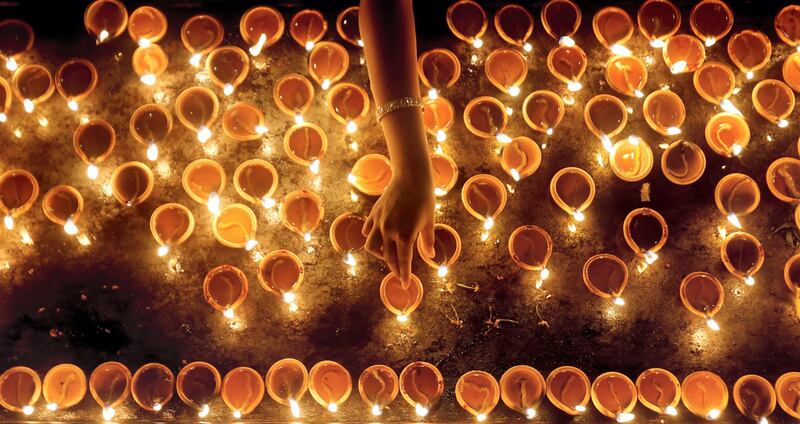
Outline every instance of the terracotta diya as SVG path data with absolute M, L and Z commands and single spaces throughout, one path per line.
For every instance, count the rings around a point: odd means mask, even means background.
M 607 139 L 609 144 L 611 138 L 619 134 L 625 127 L 627 123 L 628 115 L 625 105 L 620 99 L 614 96 L 605 94 L 601 94 L 593 97 L 587 102 L 584 111 L 584 120 L 588 128 L 595 136 L 604 141 Z
M 426 131 L 431 134 L 435 135 L 437 141 L 442 142 L 446 140 L 447 136 L 446 132 L 452 125 L 454 121 L 455 113 L 453 106 L 450 101 L 437 95 L 435 98 L 426 97 L 423 101 L 422 114 L 423 112 L 423 121 Z
M 336 24 L 337 32 L 342 39 L 355 46 L 363 47 L 363 41 L 361 38 L 359 24 L 359 6 L 352 6 L 343 10 L 337 17 Z
M 296 310 L 297 307 L 295 303 L 296 296 L 296 292 L 300 287 L 304 279 L 304 267 L 302 262 L 299 257 L 290 251 L 284 250 L 275 250 L 268 253 L 260 262 L 258 268 L 258 280 L 263 289 L 271 293 L 280 298 L 289 305 L 290 310 Z
M 454 187 L 459 175 L 459 170 L 454 160 L 449 156 L 442 154 L 433 153 L 430 157 L 434 180 L 434 194 L 437 196 L 444 196 Z
M 45 215 L 50 221 L 58 225 L 63 226 L 66 233 L 72 235 L 77 234 L 77 229 L 76 224 L 83 210 L 84 203 L 82 195 L 74 187 L 67 185 L 58 185 L 48 190 L 43 197 L 42 208 Z
M 327 149 L 327 137 L 324 132 L 319 126 L 306 122 L 296 124 L 289 128 L 284 137 L 284 150 L 292 161 L 304 166 L 308 166 L 310 171 L 315 174 L 319 172 L 319 164 Z
M 703 272 L 693 272 L 685 277 L 681 283 L 679 291 L 681 300 L 684 306 L 693 314 L 704 318 L 709 328 L 718 332 L 720 328 L 718 324 L 713 318 L 720 310 L 724 301 L 724 293 L 722 285 L 717 278 L 710 274 Z M 683 403 L 686 404 L 685 398 Z
M 417 361 L 409 364 L 403 369 L 400 375 L 400 391 L 402 396 L 408 404 L 415 408 L 415 413 L 421 417 L 425 417 L 441 398 L 444 388 L 444 381 L 442 375 L 436 366 L 427 362 Z
M 14 72 L 12 80 L 12 85 L 15 95 L 23 104 L 24 109 L 27 113 L 31 113 L 34 109 L 36 104 L 39 104 L 49 99 L 55 90 L 52 77 L 49 71 L 43 66 L 36 64 L 26 64 L 21 66 Z
M 693 183 L 700 179 L 704 173 L 706 165 L 706 160 L 705 155 L 700 147 L 693 143 L 684 140 L 680 140 L 670 144 L 661 156 L 661 168 L 664 175 L 668 180 L 675 184 L 682 185 L 688 185 Z
M 776 393 L 771 384 L 764 378 L 757 375 L 749 374 L 739 378 L 734 385 L 733 390 L 733 397 L 735 405 L 740 412 L 748 418 L 761 422 L 766 421 L 766 419 L 774 411 L 776 404 Z
M 625 241 L 635 254 L 646 259 L 649 264 L 657 259 L 656 253 L 663 247 L 667 240 L 668 234 L 668 226 L 662 215 L 653 209 L 645 208 L 638 208 L 630 212 L 623 221 L 623 233 Z
M 671 1 L 667 0 L 646 0 L 640 7 L 637 13 L 637 22 L 639 30 L 643 36 L 649 40 L 651 46 L 655 48 L 659 48 L 663 47 L 665 41 L 675 34 L 679 29 L 681 22 L 681 13 Z
M 750 177 L 744 174 L 737 173 L 733 173 L 723 177 L 717 184 L 715 189 L 714 196 L 715 202 L 719 211 L 726 216 L 731 223 L 738 228 L 741 228 L 739 217 L 747 215 L 755 210 L 760 201 L 760 190 L 756 182 Z
M 157 8 L 150 6 L 141 6 L 133 11 L 130 15 L 127 28 L 129 36 L 142 47 L 146 47 L 161 40 L 167 32 L 168 23 L 164 14 Z
M 644 62 L 636 56 L 612 56 L 606 64 L 605 71 L 605 78 L 611 88 L 615 91 L 621 94 L 632 97 L 643 97 L 644 93 L 642 91 L 647 81 L 648 74 Z
M 14 219 L 26 212 L 34 205 L 39 193 L 39 184 L 35 177 L 28 171 L 21 169 L 13 169 L 3 173 L 0 177 L 0 210 L 4 215 L 4 224 L 8 230 L 14 229 Z
M 771 193 L 777 198 L 782 201 L 790 203 L 795 203 L 800 202 L 800 160 L 788 157 L 784 157 L 776 160 L 768 167 L 766 174 L 767 185 Z
M 756 84 L 752 92 L 752 98 L 753 106 L 759 114 L 766 119 L 782 128 L 788 126 L 788 118 L 793 111 L 795 104 L 795 97 L 793 92 L 789 86 L 782 81 L 771 79 L 765 79 Z
M 525 415 L 526 418 L 530 420 L 535 418 L 537 414 L 537 409 L 540 405 L 545 393 L 546 382 L 540 372 L 534 368 L 526 365 L 518 365 L 510 368 L 501 376 L 499 383 L 502 401 L 508 408 Z
M 796 47 L 800 41 L 800 6 L 796 5 L 787 5 L 777 13 L 774 22 L 774 27 L 777 34 L 780 39 L 789 46 Z
M 533 225 L 524 225 L 514 230 L 509 239 L 508 246 L 509 252 L 511 257 L 518 266 L 523 269 L 533 271 L 539 271 L 539 275 L 535 282 L 535 287 L 540 289 L 545 279 L 549 277 L 550 273 L 547 267 L 552 251 L 553 244 L 550 236 L 543 228 Z
M 572 167 L 569 167 L 560 169 L 552 178 L 550 184 L 550 194 L 557 205 L 563 210 L 572 216 L 577 221 L 584 221 L 584 216 L 582 211 L 586 209 L 594 199 L 595 191 L 594 181 L 588 173 L 580 168 Z
M 666 89 L 662 89 L 651 92 L 645 99 L 643 105 L 643 114 L 648 125 L 655 131 L 663 135 L 675 135 L 681 133 L 680 127 L 683 123 L 685 118 L 686 112 L 684 104 L 681 98 L 675 93 Z
M 471 177 L 464 183 L 461 193 L 461 199 L 464 206 L 469 213 L 473 216 L 484 222 L 484 229 L 488 230 L 493 226 L 494 222 L 505 207 L 507 199 L 507 192 L 505 186 L 500 180 L 493 176 L 488 174 L 478 174 Z
M 420 79 L 424 85 L 431 89 L 427 96 L 434 99 L 437 95 L 438 90 L 452 86 L 460 78 L 461 68 L 460 62 L 452 51 L 442 48 L 437 48 L 425 52 L 420 55 L 418 59 L 418 72 Z
M 174 375 L 170 369 L 163 365 L 158 363 L 148 363 L 139 368 L 134 374 L 131 381 L 131 394 L 135 402 L 144 409 L 150 412 L 159 412 L 172 399 L 175 380 Z
M 175 103 L 175 108 L 178 119 L 186 128 L 197 133 L 197 140 L 204 144 L 212 135 L 210 127 L 216 121 L 219 111 L 219 101 L 216 95 L 208 88 L 199 86 L 195 86 L 183 90 L 178 96 Z
M 494 17 L 494 25 L 497 32 L 503 40 L 510 44 L 518 47 L 522 47 L 524 51 L 528 52 L 532 51 L 532 46 L 528 41 L 534 30 L 534 19 L 530 12 L 524 7 L 518 4 L 506 4 L 496 11 Z
M 593 294 L 604 299 L 611 299 L 615 305 L 624 305 L 624 300 L 620 297 L 628 282 L 628 271 L 627 266 L 621 259 L 614 255 L 610 254 L 598 254 L 588 259 L 583 266 L 583 281 L 588 290 Z
M 142 83 L 149 86 L 155 85 L 158 76 L 162 74 L 167 69 L 168 63 L 168 57 L 161 47 L 156 44 L 151 44 L 146 47 L 140 47 L 135 50 L 133 54 L 131 63 L 135 73 L 139 76 Z
M 590 399 L 590 381 L 584 372 L 577 368 L 569 366 L 563 366 L 553 370 L 548 376 L 546 382 L 546 395 L 549 401 L 560 410 L 572 416 L 576 416 L 586 411 L 586 406 Z
M 180 245 L 188 239 L 193 232 L 195 223 L 193 215 L 189 209 L 178 203 L 166 203 L 155 209 L 151 215 L 150 222 L 150 230 L 154 238 L 159 245 L 158 253 L 160 257 L 167 254 L 172 246 Z
M 481 37 L 485 32 L 488 26 L 487 17 L 486 13 L 479 3 L 471 0 L 458 0 L 448 7 L 446 18 L 448 26 L 453 34 L 458 38 L 471 44 L 476 48 L 482 47 L 483 43 Z
M 308 62 L 308 69 L 311 76 L 320 86 L 323 90 L 327 90 L 332 84 L 337 82 L 344 76 L 348 69 L 349 63 L 349 57 L 346 49 L 338 43 L 328 41 L 324 41 L 316 44 L 309 55 Z
M 547 60 L 548 69 L 553 76 L 567 85 L 568 90 L 573 92 L 578 91 L 582 88 L 582 84 L 579 82 L 586 70 L 588 62 L 586 54 L 580 47 L 576 46 L 561 45 L 551 50 L 548 55 Z M 572 3 L 567 0 L 551 0 L 551 2 L 567 2 Z
M 200 68 L 202 55 L 207 54 L 221 44 L 224 34 L 223 27 L 219 20 L 209 15 L 200 14 L 187 19 L 182 26 L 180 32 L 181 40 L 184 46 L 192 55 L 189 60 L 190 64 L 196 68 Z
M 333 248 L 338 253 L 345 255 L 345 262 L 349 265 L 355 262 L 355 258 L 351 257 L 353 252 L 357 252 L 363 249 L 366 242 L 366 236 L 363 235 L 362 229 L 366 220 L 364 216 L 348 212 L 345 212 L 337 217 L 332 223 L 330 229 L 330 237 Z
M 294 117 L 296 123 L 303 123 L 303 115 L 309 108 L 313 100 L 314 94 L 314 89 L 310 81 L 304 76 L 297 74 L 287 74 L 279 79 L 275 84 L 273 90 L 273 98 L 275 103 L 282 112 L 290 116 Z
M 539 90 L 533 92 L 527 96 L 523 103 L 522 109 L 523 113 L 523 117 L 528 126 L 536 131 L 552 135 L 554 129 L 562 121 L 565 111 L 564 105 L 560 96 L 553 92 L 548 90 Z
M 339 406 L 346 401 L 352 390 L 352 380 L 348 371 L 340 364 L 336 362 L 328 360 L 324 360 L 317 363 L 309 370 L 308 387 L 312 396 L 321 406 L 326 407 L 328 411 L 332 413 L 337 411 Z
M 226 109 L 222 116 L 221 120 L 223 132 L 226 136 L 238 141 L 248 141 L 260 139 L 267 131 L 263 114 L 255 105 L 245 102 L 237 102 Z
M 732 28 L 734 17 L 732 12 L 726 3 L 720 0 L 701 0 L 692 8 L 689 19 L 690 26 L 694 34 L 703 41 L 708 48 L 713 45 L 718 41 L 725 37 Z
M 212 232 L 214 236 L 222 245 L 233 248 L 243 248 L 247 250 L 254 248 L 257 243 L 255 237 L 257 226 L 256 216 L 248 206 L 237 203 L 233 203 L 221 209 L 219 214 L 214 214 L 212 221 Z
M 87 176 L 92 180 L 96 179 L 99 173 L 97 166 L 108 158 L 114 149 L 116 138 L 115 132 L 113 128 L 107 121 L 100 119 L 94 119 L 80 125 L 75 131 L 73 137 L 73 148 L 81 160 L 88 165 L 87 170 Z
M 41 381 L 37 373 L 33 370 L 29 368 L 21 366 L 16 366 L 5 371 L 0 377 L 0 406 L 12 412 L 21 413 L 25 415 L 31 415 L 34 411 L 33 405 L 37 402 L 41 394 Z
M 88 33 L 96 39 L 97 44 L 103 43 L 120 35 L 124 32 L 128 23 L 128 14 L 127 10 L 122 2 L 117 0 L 94 0 L 86 9 L 84 15 L 84 25 Z
M 747 79 L 752 79 L 755 71 L 762 69 L 769 62 L 772 50 L 769 38 L 763 33 L 759 31 L 747 30 L 743 30 L 733 35 L 728 42 L 727 49 L 729 57 L 734 64 L 745 74 Z
M 792 88 L 795 92 L 800 92 L 800 52 L 796 52 L 788 56 L 785 60 L 782 66 L 782 75 L 784 82 Z
M 13 92 L 11 86 L 4 78 L 0 77 L 0 123 L 4 123 L 7 122 L 13 98 Z
M 540 11 L 540 18 L 545 31 L 553 38 L 561 42 L 563 37 L 570 37 L 576 33 L 580 25 L 581 19 L 581 11 L 577 4 L 570 0 L 549 0 Z
M 311 51 L 315 46 L 324 36 L 327 30 L 327 22 L 322 14 L 316 10 L 306 9 L 298 12 L 292 17 L 289 27 L 289 31 L 291 36 L 299 45 L 304 47 L 307 51 Z
M 592 402 L 599 412 L 607 417 L 614 419 L 618 422 L 628 422 L 634 419 L 633 409 L 637 402 L 637 389 L 633 382 L 625 375 L 617 372 L 607 372 L 598 376 L 594 381 L 591 388 L 591 396 Z
M 324 212 L 322 199 L 316 194 L 306 189 L 300 189 L 287 194 L 282 201 L 280 212 L 281 220 L 284 225 L 292 231 L 303 236 L 306 241 L 310 241 L 311 234 L 321 223 Z
M 253 56 L 258 56 L 264 48 L 267 48 L 273 45 L 280 39 L 283 34 L 285 26 L 284 20 L 282 14 L 274 8 L 267 6 L 254 6 L 246 11 L 242 16 L 239 23 L 239 29 L 243 40 L 249 46 L 249 53 Z
M 220 265 L 207 273 L 203 283 L 203 290 L 206 301 L 216 310 L 222 312 L 226 318 L 233 319 L 235 310 L 244 302 L 248 292 L 248 282 L 244 273 L 236 267 L 229 265 Z
M 684 406 L 695 415 L 704 418 L 711 420 L 716 419 L 722 414 L 727 406 L 728 400 L 728 390 L 724 381 L 716 374 L 706 371 L 697 371 L 687 376 L 683 381 L 681 385 L 682 399 Z
M 369 154 L 362 157 L 356 161 L 348 175 L 348 182 L 361 192 L 370 196 L 379 196 L 383 193 L 390 183 L 392 179 L 392 167 L 388 158 L 380 154 Z
M 470 101 L 465 108 L 463 116 L 466 127 L 473 134 L 482 138 L 497 138 L 499 142 L 501 140 L 511 141 L 503 132 L 506 128 L 508 121 L 505 105 L 496 98 L 489 96 L 480 96 Z
M 497 404 L 500 398 L 500 387 L 496 379 L 490 374 L 484 371 L 473 370 L 463 374 L 456 383 L 455 390 L 456 399 L 460 406 L 472 415 L 480 422 L 485 421 L 488 416 Z
M 43 380 L 42 385 L 42 394 L 47 404 L 47 410 L 52 411 L 70 408 L 80 403 L 83 399 L 87 390 L 87 379 L 85 374 L 77 365 L 66 363 L 56 365 L 48 371 Z
M 267 391 L 270 397 L 276 402 L 282 405 L 290 407 L 290 410 L 294 418 L 300 418 L 299 402 L 308 390 L 308 372 L 303 364 L 298 360 L 291 358 L 284 358 L 274 363 L 269 369 L 265 378 Z
M 357 124 L 369 115 L 370 105 L 369 97 L 366 90 L 354 84 L 348 83 L 338 83 L 330 89 L 327 98 L 327 102 L 328 109 L 332 116 L 339 122 L 345 125 L 348 133 L 354 133 L 357 129 Z
M 211 51 L 206 60 L 206 71 L 214 84 L 223 89 L 223 94 L 227 96 L 231 95 L 236 89 L 246 78 L 249 72 L 249 59 L 246 53 L 237 46 L 226 46 L 218 47 Z
M 358 380 L 358 388 L 362 399 L 370 409 L 373 416 L 381 416 L 384 408 L 393 402 L 396 398 L 399 392 L 399 379 L 395 371 L 391 368 L 385 365 L 372 365 L 364 370 Z
M 278 175 L 274 166 L 266 161 L 258 159 L 251 159 L 244 162 L 237 167 L 233 177 L 233 182 L 237 193 L 244 199 L 252 204 L 261 205 L 268 209 L 275 206 L 274 194 L 278 183 Z
M 702 65 L 705 60 L 705 50 L 701 41 L 696 37 L 686 34 L 680 34 L 671 37 L 665 41 L 662 51 L 662 58 L 672 74 L 676 74 L 688 72 L 693 72 Z
M 176 387 L 179 398 L 187 405 L 198 411 L 198 418 L 205 418 L 210 412 L 210 404 L 216 396 L 220 393 L 221 387 L 221 377 L 216 367 L 206 362 L 196 361 L 185 365 L 180 371 L 177 376 L 176 383 Z
M 604 46 L 618 53 L 630 53 L 623 45 L 633 36 L 634 25 L 632 20 L 625 10 L 617 7 L 605 7 L 596 12 L 593 18 L 592 23 L 593 31 L 598 41 Z
M 788 372 L 779 377 L 775 384 L 775 390 L 777 397 L 777 402 L 785 413 L 795 419 L 800 418 L 800 413 L 798 410 L 798 402 L 800 402 L 800 377 L 800 373 L 796 372 Z
M 490 82 L 496 87 L 502 91 L 516 97 L 520 92 L 520 87 L 525 80 L 527 75 L 528 67 L 527 61 L 523 55 L 518 50 L 509 48 L 499 48 L 491 52 L 485 62 L 485 73 Z
M 724 63 L 711 61 L 705 63 L 696 70 L 693 75 L 693 84 L 697 93 L 705 100 L 714 104 L 719 104 L 724 100 L 730 97 L 735 89 L 736 83 L 733 71 Z
M 18 61 L 22 55 L 30 50 L 33 46 L 35 37 L 33 29 L 27 22 L 16 19 L 5 19 L 0 22 L 0 53 L 0 57 L 6 61 L 6 69 L 13 72 L 19 67 Z
M 67 102 L 67 106 L 74 111 L 78 110 L 78 102 L 84 99 L 93 92 L 96 86 L 98 78 L 96 68 L 90 61 L 80 58 L 75 58 L 67 61 L 60 66 L 56 72 L 55 77 L 55 85 L 58 92 Z
M 727 113 L 720 113 L 711 117 L 708 122 L 705 129 L 705 136 L 707 145 L 716 153 L 725 157 L 738 156 L 748 144 L 750 139 L 750 130 L 748 124 L 739 114 Z
M 456 230 L 447 224 L 440 223 L 436 223 L 433 230 L 434 234 L 434 250 L 435 254 L 432 258 L 426 254 L 423 245 L 422 238 L 418 238 L 416 244 L 419 255 L 427 265 L 438 270 L 438 275 L 441 277 L 447 276 L 449 269 L 460 257 L 462 245 L 460 236 Z
M 223 401 L 232 412 L 233 418 L 238 419 L 252 412 L 261 403 L 265 390 L 265 384 L 259 373 L 254 369 L 247 367 L 237 367 L 227 373 L 222 381 L 221 394 Z
M 186 166 L 182 175 L 182 185 L 186 193 L 195 201 L 199 203 L 208 205 L 209 209 L 212 213 L 219 213 L 219 196 L 222 192 L 225 186 L 225 182 L 226 178 L 224 170 L 220 164 L 210 159 L 198 159 Z
M 679 382 L 675 376 L 669 371 L 661 368 L 650 368 L 641 373 L 636 381 L 636 385 L 639 401 L 647 408 L 657 413 L 676 416 L 678 412 L 676 408 L 680 402 L 681 396 L 681 387 Z
M 115 198 L 122 204 L 129 207 L 139 204 L 147 200 L 151 194 L 154 186 L 154 179 L 153 174 L 149 167 L 141 162 L 132 161 L 121 164 L 113 172 L 111 178 L 112 191 Z
M 722 261 L 726 269 L 733 275 L 744 280 L 745 284 L 752 286 L 756 283 L 753 275 L 759 271 L 764 261 L 764 250 L 760 242 L 755 237 L 748 233 L 742 232 L 733 232 L 726 237 L 723 242 L 720 251 Z
M 515 138 L 503 148 L 501 156 L 501 166 L 516 182 L 535 173 L 541 162 L 541 151 L 537 143 L 528 137 L 521 136 Z
M 412 274 L 408 283 L 403 282 L 396 274 L 390 272 L 381 282 L 379 291 L 381 300 L 385 307 L 394 314 L 399 322 L 404 323 L 408 321 L 408 316 L 418 308 L 423 298 L 424 290 L 421 282 L 417 276 Z
M 102 416 L 105 421 L 111 421 L 116 414 L 116 409 L 126 401 L 130 394 L 130 390 L 132 377 L 130 370 L 123 364 L 115 361 L 110 361 L 97 366 L 90 375 L 88 387 L 93 399 L 102 407 Z
M 157 160 L 159 151 L 157 145 L 165 140 L 169 134 L 172 128 L 172 115 L 164 106 L 154 103 L 149 103 L 141 106 L 134 111 L 129 122 L 129 129 L 132 136 L 137 142 L 148 146 L 147 153 L 148 160 Z

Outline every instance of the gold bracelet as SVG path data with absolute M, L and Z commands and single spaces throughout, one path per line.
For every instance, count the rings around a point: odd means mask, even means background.
M 413 107 L 423 109 L 422 101 L 420 98 L 412 97 L 404 97 L 389 101 L 382 105 L 377 108 L 377 119 L 379 122 L 386 115 L 397 110 L 407 108 Z

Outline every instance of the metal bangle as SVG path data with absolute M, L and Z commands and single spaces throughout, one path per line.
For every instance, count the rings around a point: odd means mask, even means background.
M 386 115 L 390 113 L 400 109 L 413 107 L 421 109 L 423 107 L 421 98 L 411 97 L 404 97 L 389 101 L 382 105 L 377 107 L 377 120 L 379 121 Z

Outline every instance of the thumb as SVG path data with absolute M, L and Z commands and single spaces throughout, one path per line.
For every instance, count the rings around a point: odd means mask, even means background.
M 432 218 L 427 220 L 420 234 L 423 249 L 423 253 L 427 255 L 429 258 L 433 258 L 435 255 L 435 246 L 434 223 Z

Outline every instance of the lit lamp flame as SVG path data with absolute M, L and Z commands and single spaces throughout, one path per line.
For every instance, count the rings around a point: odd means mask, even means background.
M 508 90 L 509 94 L 513 97 L 515 97 L 519 95 L 520 93 L 520 88 L 517 86 L 511 86 Z
M 320 169 L 320 161 L 319 159 L 315 159 L 309 166 L 309 169 L 312 174 L 318 174 Z
M 729 222 L 737 228 L 741 229 L 742 227 L 739 219 L 736 214 L 732 212 L 728 214 L 727 219 Z
M 423 417 L 427 416 L 429 412 L 429 409 L 418 403 L 415 406 L 415 411 L 418 416 Z
M 106 29 L 103 29 L 99 34 L 97 41 L 98 45 L 99 44 L 103 42 L 108 38 L 110 34 L 109 33 Z
M 640 98 L 644 97 L 644 93 L 640 90 L 639 89 L 635 89 L 634 91 L 634 95 L 638 98 Z
M 305 242 L 307 242 L 307 243 L 311 241 L 312 237 L 311 238 L 311 233 L 307 232 L 303 234 L 303 237 Z
M 30 99 L 24 98 L 23 101 L 24 110 L 28 113 L 32 113 L 35 107 L 34 103 Z
M 157 160 L 158 158 L 159 151 L 157 146 L 155 143 L 151 143 L 148 147 L 146 153 L 148 160 L 153 161 Z
M 197 138 L 200 143 L 204 143 L 206 142 L 211 138 L 212 134 L 211 130 L 207 127 L 205 125 L 201 125 L 198 130 L 197 134 Z
M 704 43 L 706 47 L 709 47 L 713 46 L 716 42 L 717 41 L 715 37 L 707 37 L 704 42 Z
M 527 42 L 523 44 L 523 50 L 526 52 L 531 52 L 533 48 L 531 44 Z
M 559 40 L 559 45 L 567 47 L 571 47 L 575 46 L 575 41 L 569 36 L 562 36 Z
M 9 214 L 4 217 L 4 222 L 6 229 L 11 230 L 15 229 L 14 228 L 14 221 L 13 217 Z
M 573 217 L 575 221 L 579 222 L 583 222 L 585 219 L 585 215 L 580 211 L 576 210 L 573 214 Z
M 445 131 L 441 129 L 440 129 L 436 131 L 436 138 L 437 142 L 443 142 L 446 140 L 447 136 Z
M 332 402 L 330 402 L 327 407 L 327 410 L 332 413 L 334 413 L 338 411 L 338 406 L 336 403 Z
M 357 41 L 357 45 L 360 47 L 364 47 L 364 43 L 362 39 L 359 38 Z
M 574 408 L 574 410 L 580 413 L 584 412 L 586 411 L 586 407 L 583 405 L 576 405 Z
M 731 146 L 731 153 L 735 156 L 739 156 L 741 153 L 743 149 L 743 148 L 740 144 L 736 143 Z
M 358 264 L 354 256 L 351 252 L 347 252 L 345 256 L 344 263 L 348 265 L 350 267 L 354 267 Z
M 472 40 L 472 44 L 474 48 L 478 49 L 482 47 L 484 43 L 483 42 L 480 38 L 475 38 Z
M 506 115 L 510 116 L 513 115 L 513 108 L 507 105 L 505 109 Z
M 310 40 L 305 43 L 305 48 L 307 51 L 311 51 L 314 47 L 315 46 L 315 42 Z
M 204 418 L 208 416 L 210 412 L 210 408 L 209 405 L 205 404 L 203 404 L 199 412 L 198 413 L 198 417 L 200 418 Z
M 229 319 L 233 319 L 235 315 L 234 314 L 234 310 L 230 308 L 227 308 L 223 313 L 224 316 Z M 238 412 L 237 410 L 234 414 L 235 417 L 236 412 Z
M 7 122 L 8 117 L 7 116 L 5 113 L 0 113 L 0 123 L 3 123 Z
M 258 56 L 261 52 L 265 43 L 266 43 L 267 39 L 267 38 L 266 34 L 262 33 L 259 37 L 257 43 L 249 48 L 249 53 L 253 56 Z
M 140 81 L 144 84 L 148 86 L 152 86 L 156 84 L 157 79 L 155 74 L 149 73 L 145 73 L 147 74 L 143 74 L 140 78 Z
M 612 301 L 613 301 L 614 304 L 620 306 L 624 306 L 625 304 L 625 300 L 618 296 L 615 296 Z
M 242 413 L 238 410 L 233 411 L 233 414 L 232 414 L 235 419 L 240 419 L 242 417 Z
M 736 106 L 728 99 L 724 99 L 720 102 L 720 106 L 723 111 L 731 113 L 734 113 L 740 116 L 742 116 L 742 114 Z
M 292 398 L 289 398 L 288 403 L 289 401 L 290 410 L 293 417 L 298 418 L 300 417 L 300 408 L 298 402 Z
M 613 144 L 611 140 L 607 135 L 603 134 L 601 137 L 601 142 L 603 146 L 603 147 L 607 152 L 611 153 L 613 149 Z
M 709 328 L 714 331 L 718 331 L 720 330 L 720 326 L 719 325 L 713 318 L 709 317 L 710 318 L 707 318 L 706 322 Z
M 707 417 L 710 420 L 714 420 L 718 418 L 721 414 L 721 411 L 717 409 L 713 409 L 708 412 Z
M 632 54 L 631 50 L 624 46 L 620 44 L 615 44 L 610 47 L 611 52 L 615 55 L 622 56 L 628 56 Z
M 789 122 L 785 119 L 781 119 L 777 122 L 777 126 L 780 128 L 786 128 L 789 124 Z
M 55 411 L 58 409 L 58 405 L 55 403 L 48 403 L 46 407 L 48 411 Z
M 73 111 L 77 111 L 79 107 L 77 101 L 73 100 L 69 100 L 67 103 L 67 107 L 71 110 Z
M 677 135 L 681 133 L 681 129 L 677 127 L 668 127 L 666 131 L 668 135 Z
M 762 417 L 758 420 L 758 424 L 768 424 L 768 421 L 766 417 Z
M 221 207 L 221 200 L 219 196 L 215 191 L 209 194 L 207 201 L 207 207 L 210 212 L 214 215 L 219 215 Z
M 234 93 L 234 88 L 232 84 L 228 83 L 226 83 L 223 88 L 223 93 L 225 96 L 229 96 Z
M 268 209 L 272 208 L 276 205 L 276 201 L 272 198 L 267 196 L 264 196 L 261 201 L 262 206 Z
M 670 405 L 669 405 L 664 408 L 664 413 L 671 416 L 677 416 L 678 412 L 676 408 L 674 406 Z
M 664 40 L 660 39 L 655 39 L 650 42 L 651 47 L 656 48 L 663 48 L 663 47 L 665 44 Z
M 567 85 L 568 90 L 572 92 L 576 92 L 582 89 L 582 85 L 580 82 L 576 81 L 570 81 Z
M 511 142 L 512 141 L 511 137 L 503 133 L 498 133 L 496 136 L 496 138 L 498 142 L 506 144 Z
M 438 92 L 435 88 L 431 88 L 430 90 L 429 88 L 428 95 L 429 99 L 434 100 L 438 98 Z
M 87 168 L 87 177 L 91 180 L 95 180 L 98 178 L 99 174 L 99 168 L 94 164 L 89 164 Z
M 509 171 L 509 173 L 514 180 L 515 181 L 520 181 L 521 177 L 518 170 L 515 168 L 511 168 Z
M 748 80 L 752 80 L 754 76 L 754 72 L 752 71 L 747 71 L 745 75 Z
M 75 235 L 78 233 L 78 229 L 74 222 L 72 216 L 68 217 L 63 227 L 66 234 L 71 235 Z
M 260 135 L 261 135 L 265 134 L 268 130 L 268 128 L 266 126 L 262 125 L 257 125 L 255 128 L 255 132 Z
M 160 246 L 157 251 L 157 255 L 160 257 L 166 256 L 168 254 L 169 250 L 169 246 L 165 245 L 161 246 Z
M 378 416 L 382 415 L 382 409 L 378 404 L 374 404 L 371 409 L 371 412 L 373 416 Z
M 323 80 L 320 85 L 321 85 L 322 90 L 327 90 L 330 88 L 331 84 L 331 83 L 330 79 L 327 79 L 327 78 Z
M 542 286 L 544 281 L 545 280 L 549 277 L 550 273 L 549 269 L 545 268 L 543 268 L 540 272 L 539 276 L 535 283 L 535 287 L 539 290 Z
M 437 274 L 440 278 L 443 278 L 448 275 L 449 271 L 448 267 L 444 264 L 442 264 L 438 267 Z
M 304 123 L 304 118 L 302 114 L 298 113 L 297 113 L 294 118 L 294 120 L 296 124 L 300 124 Z
M 9 71 L 14 71 L 18 68 L 18 64 L 14 58 L 12 57 L 7 58 L 6 67 Z
M 346 129 L 347 133 L 352 134 L 354 134 L 357 130 L 357 125 L 355 122 L 351 120 L 346 124 Z
M 635 415 L 631 413 L 630 413 L 622 412 L 624 413 L 619 413 L 616 418 L 617 423 L 623 423 L 632 421 L 635 417 Z
M 751 275 L 747 275 L 744 279 L 744 283 L 748 286 L 753 286 L 755 283 L 755 279 Z
M 250 251 L 254 249 L 258 244 L 258 241 L 254 239 L 251 239 L 247 241 L 245 245 L 245 249 L 246 251 Z
M 107 407 L 104 407 L 102 412 L 102 416 L 105 421 L 110 421 L 116 414 L 116 413 L 115 409 L 109 406 L 105 406 Z
M 161 411 L 162 407 L 162 405 L 161 404 L 156 402 L 156 403 L 153 404 L 152 409 L 157 412 Z
M 150 39 L 143 37 L 139 39 L 138 42 L 139 47 L 143 48 L 147 48 L 148 47 L 152 44 L 150 40 Z
M 33 406 L 29 405 L 25 405 L 22 409 L 23 414 L 27 416 L 33 414 L 34 410 Z
M 397 316 L 397 321 L 399 321 L 401 323 L 406 323 L 408 320 L 408 316 L 403 314 Z
M 654 252 L 650 251 L 646 251 L 644 255 L 645 261 L 648 265 L 652 264 L 658 259 L 658 255 Z
M 482 413 L 481 413 L 476 416 L 476 421 L 481 422 L 485 421 L 487 419 L 487 415 Z
M 436 187 L 434 190 L 434 194 L 437 196 L 443 196 L 447 194 L 447 191 L 439 187 Z
M 194 53 L 190 58 L 189 62 L 193 67 L 198 68 L 201 66 L 201 62 L 202 54 L 198 53 Z
M 676 62 L 670 66 L 670 72 L 673 74 L 677 74 L 685 71 L 688 65 L 688 64 L 685 60 L 681 60 L 681 61 Z
M 537 412 L 536 409 L 532 408 L 527 408 L 525 411 L 525 415 L 528 420 L 532 420 L 533 419 L 537 416 Z

